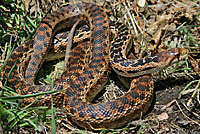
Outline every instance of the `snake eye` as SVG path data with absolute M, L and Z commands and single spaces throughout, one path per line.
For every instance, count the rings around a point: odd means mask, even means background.
M 167 51 L 167 54 L 170 56 L 174 56 L 179 55 L 179 54 L 175 52 Z

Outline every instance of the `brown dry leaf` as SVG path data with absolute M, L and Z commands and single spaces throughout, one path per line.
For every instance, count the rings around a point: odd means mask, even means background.
M 181 9 L 179 8 L 181 8 L 188 9 L 191 4 L 192 3 L 186 4 L 184 3 L 176 0 L 174 1 L 176 5 L 177 8 L 178 6 L 179 10 Z
M 158 120 L 163 121 L 161 120 L 165 120 L 169 118 L 168 114 L 165 112 L 163 113 L 159 115 L 158 114 L 158 118 L 157 116 Z
M 57 0 L 56 2 L 52 0 L 34 0 L 36 1 L 30 0 L 25 0 L 24 3 L 26 12 L 33 17 L 36 17 L 37 14 L 47 13 L 50 10 L 48 9 L 52 9 L 52 11 L 55 11 L 56 10 L 64 4 L 62 0 Z
M 25 3 L 24 4 L 26 12 L 28 12 L 29 6 L 29 2 L 30 4 L 31 0 L 27 0 L 23 2 Z
M 184 126 L 189 124 L 191 122 L 186 120 L 181 120 L 179 121 L 178 122 L 178 123 L 184 125 Z
M 95 4 L 99 6 L 102 6 L 102 8 L 105 3 L 105 0 L 69 0 L 69 3 L 74 4 L 82 2 L 86 2 Z
M 25 9 L 27 13 L 31 15 L 32 13 L 33 15 L 33 12 L 37 11 L 38 6 L 36 1 L 29 0 L 25 0 L 24 3 Z
M 161 35 L 162 31 L 162 28 L 159 28 L 152 38 L 151 42 L 150 40 L 151 45 L 148 47 L 152 50 L 155 50 L 157 47 L 160 40 Z
M 31 15 L 35 17 L 38 13 L 41 14 L 43 13 L 41 12 L 45 12 L 42 10 L 48 10 L 51 4 L 51 2 L 47 0 L 41 0 L 43 1 L 35 0 L 36 1 L 30 0 L 25 0 L 24 3 L 26 11 L 29 15 Z
M 146 30 L 149 34 L 153 35 L 155 33 L 155 29 L 157 29 L 161 27 L 162 29 L 164 25 L 165 26 L 168 22 L 171 17 L 171 15 L 160 15 L 162 16 L 157 16 L 157 18 L 158 20 L 154 22 L 152 23 L 154 24 L 148 24 L 151 26 Z
M 153 51 L 157 49 L 160 41 L 162 37 L 162 31 L 168 27 L 168 23 L 167 25 L 169 18 L 170 18 L 172 17 L 167 15 L 167 18 L 166 15 L 162 15 L 164 16 L 159 16 L 158 22 L 157 20 L 153 25 L 153 27 L 157 27 L 157 30 L 153 35 L 152 39 L 151 39 L 149 47 L 151 51 L 152 50 Z M 150 27 L 149 30 L 150 28 L 152 33 L 154 30 Z
M 166 4 L 161 2 L 160 3 L 147 6 L 150 8 L 150 9 L 157 13 L 159 12 L 163 12 L 161 11 L 168 9 L 168 6 L 171 5 L 171 2 L 166 3 Z
M 189 60 L 196 73 L 200 76 L 199 67 L 200 63 L 199 65 L 198 63 L 193 57 L 189 56 L 191 60 Z

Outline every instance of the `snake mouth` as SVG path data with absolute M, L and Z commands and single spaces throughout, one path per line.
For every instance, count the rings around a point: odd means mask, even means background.
M 161 66 L 159 67 L 163 67 L 167 66 L 166 67 L 171 64 L 175 63 L 181 60 L 182 60 L 188 56 L 189 52 L 189 50 L 184 48 L 174 48 L 170 49 L 166 51 L 161 52 L 157 54 L 158 58 L 158 61 Z

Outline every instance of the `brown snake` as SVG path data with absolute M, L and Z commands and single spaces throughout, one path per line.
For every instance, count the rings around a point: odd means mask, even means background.
M 34 42 L 31 40 L 16 48 L 8 60 L 3 69 L 4 81 L 8 78 L 11 68 L 16 64 L 15 68 L 12 71 L 8 80 L 9 86 L 13 88 L 21 95 L 34 94 L 40 92 L 44 92 L 52 90 L 66 89 L 65 91 L 43 96 L 37 101 L 37 105 L 45 105 L 49 106 L 51 103 L 51 96 L 53 97 L 55 106 L 63 105 L 69 118 L 78 125 L 89 129 L 98 128 L 114 128 L 119 127 L 132 120 L 138 117 L 146 111 L 150 105 L 153 95 L 153 83 L 151 77 L 147 76 L 141 76 L 140 75 L 148 74 L 152 72 L 157 71 L 169 65 L 173 62 L 181 59 L 187 55 L 188 51 L 187 49 L 179 48 L 175 48 L 159 53 L 154 56 L 150 56 L 142 59 L 134 60 L 130 60 L 126 58 L 126 46 L 129 41 L 130 37 L 127 31 L 129 29 L 120 27 L 119 36 L 114 41 L 112 46 L 110 46 L 108 18 L 101 7 L 88 3 L 81 3 L 73 5 L 68 5 L 46 16 L 41 22 L 36 32 Z M 56 80 L 53 84 L 53 88 L 51 85 L 33 85 L 35 77 L 39 69 L 50 46 L 53 37 L 56 32 L 62 29 L 71 27 L 78 19 L 89 23 L 91 32 L 90 41 L 82 43 L 80 45 L 85 45 L 83 48 L 91 47 L 91 57 L 87 67 L 83 67 L 82 63 L 78 63 L 83 56 L 74 50 L 72 56 L 81 58 L 74 61 L 68 70 L 69 71 L 64 72 L 60 79 Z M 109 102 L 94 104 L 83 100 L 85 94 L 91 90 L 95 85 L 99 85 L 105 81 L 101 79 L 108 75 L 107 74 L 109 68 L 109 64 L 111 64 L 112 68 L 121 75 L 129 77 L 140 76 L 133 80 L 129 91 L 124 95 L 116 99 Z M 26 52 L 31 50 L 33 50 L 25 75 L 27 82 L 20 77 L 20 73 L 16 68 L 22 66 L 19 62 L 23 57 Z M 35 97 L 23 99 L 23 104 L 28 104 L 34 101 Z

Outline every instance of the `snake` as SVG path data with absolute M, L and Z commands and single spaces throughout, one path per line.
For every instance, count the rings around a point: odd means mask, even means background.
M 54 90 L 54 91 L 62 89 L 64 91 L 44 95 L 38 98 L 35 103 L 36 105 L 49 106 L 51 105 L 51 98 L 53 98 L 53 102 L 55 107 L 62 105 L 66 112 L 67 118 L 82 128 L 92 129 L 115 128 L 120 127 L 134 119 L 138 118 L 146 112 L 151 104 L 153 96 L 153 89 L 154 87 L 152 77 L 148 75 L 145 75 L 162 69 L 167 66 L 184 58 L 188 55 L 188 50 L 184 48 L 174 48 L 146 57 L 140 59 L 132 60 L 126 58 L 126 50 L 130 40 L 131 40 L 131 36 L 127 27 L 118 26 L 118 36 L 111 41 L 110 40 L 110 32 L 108 16 L 107 16 L 102 7 L 89 3 L 78 3 L 73 5 L 68 4 L 58 10 L 51 13 L 43 19 L 37 29 L 34 39 L 28 41 L 16 48 L 8 59 L 2 71 L 4 81 L 7 80 L 7 84 L 15 90 L 20 95 L 25 95 L 32 94 Z M 56 80 L 53 84 L 41 85 L 35 85 L 34 81 L 38 71 L 43 62 L 48 50 L 49 50 L 55 33 L 63 29 L 72 27 L 77 20 L 81 21 L 88 24 L 90 28 L 90 36 L 88 41 L 79 44 L 79 46 L 72 51 L 70 63 L 72 64 L 67 71 L 62 74 L 61 78 Z M 95 92 L 96 88 L 99 88 L 107 76 L 110 67 L 120 75 L 128 77 L 135 77 L 131 83 L 129 90 L 123 95 L 111 101 L 94 104 L 84 98 L 88 92 L 93 95 L 90 91 Z M 30 59 L 24 73 L 24 78 L 22 78 L 18 68 L 23 65 L 19 62 L 25 57 L 27 57 L 31 50 Z M 36 100 L 36 97 L 32 97 L 23 99 L 23 104 L 29 104 Z M 81 63 L 82 59 L 86 58 L 84 54 L 87 49 L 89 52 L 89 61 L 85 60 Z M 85 61 L 89 62 L 84 66 Z

